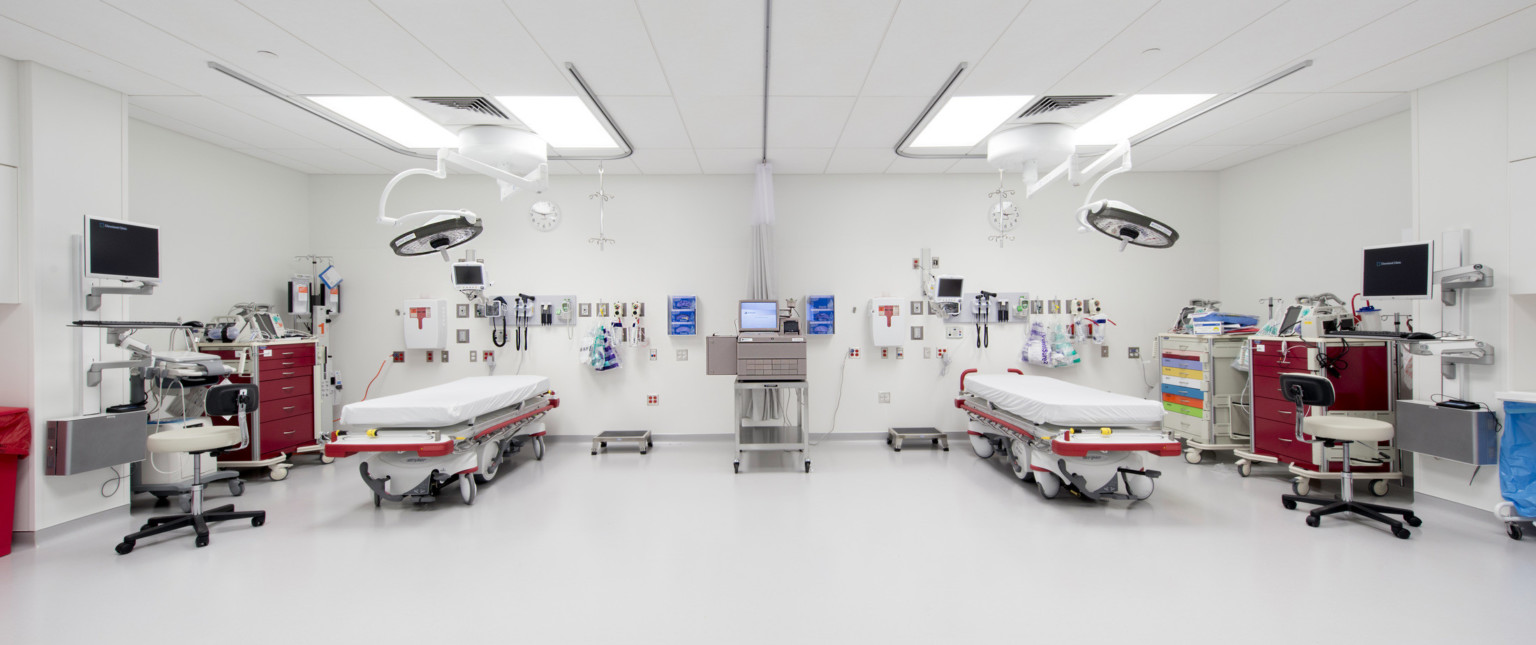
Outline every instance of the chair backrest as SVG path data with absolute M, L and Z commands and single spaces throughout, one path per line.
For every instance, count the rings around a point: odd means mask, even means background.
M 251 384 L 228 384 L 210 387 L 204 405 L 206 414 L 213 416 L 229 416 L 239 414 L 241 399 L 244 398 L 245 411 L 247 414 L 257 411 L 259 404 L 259 391 L 258 386 Z
M 1335 400 L 1335 391 L 1331 382 L 1326 377 L 1302 373 L 1281 373 L 1279 377 L 1282 394 L 1286 400 L 1302 405 L 1318 406 L 1327 407 L 1332 406 Z

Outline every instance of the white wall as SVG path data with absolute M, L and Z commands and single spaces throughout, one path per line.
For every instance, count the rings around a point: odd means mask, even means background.
M 976 351 L 970 327 L 961 341 L 944 341 L 941 326 L 929 324 L 926 343 L 911 342 L 904 360 L 871 357 L 865 314 L 868 298 L 885 295 L 916 299 L 918 278 L 910 263 L 925 245 L 942 259 L 942 271 L 966 275 L 969 289 L 1026 290 L 1045 298 L 1099 297 L 1118 326 L 1111 331 L 1112 359 L 1089 355 L 1081 366 L 1055 371 L 1055 375 L 1141 396 L 1147 390 L 1139 362 L 1124 358 L 1127 344 L 1150 349 L 1152 336 L 1172 323 L 1182 302 L 1216 293 L 1216 195 L 1214 174 L 1131 174 L 1111 180 L 1104 192 L 1175 224 L 1184 237 L 1169 252 L 1134 248 L 1118 255 L 1115 242 L 1094 234 L 1077 234 L 1071 216 L 1084 190 L 1056 186 L 1026 202 L 1019 240 L 1001 249 L 986 240 L 993 176 L 780 176 L 777 180 L 779 298 L 831 292 L 838 297 L 839 331 L 835 336 L 810 338 L 813 429 L 829 428 L 844 353 L 851 345 L 864 348 L 864 357 L 850 362 L 838 429 L 871 432 L 895 424 L 963 428 L 950 403 L 960 370 L 972 366 L 994 371 L 1018 365 L 1024 325 L 993 325 L 991 350 Z M 531 195 L 519 194 L 502 203 L 489 179 L 454 175 L 445 181 L 418 179 L 402 184 L 391 200 L 392 215 L 430 208 L 468 208 L 486 217 L 486 233 L 471 245 L 487 262 L 496 293 L 576 294 L 584 301 L 643 300 L 649 309 L 648 332 L 661 360 L 647 361 L 643 350 L 625 350 L 623 369 L 599 374 L 577 363 L 576 345 L 562 329 L 536 329 L 524 372 L 549 375 L 565 404 L 549 421 L 552 432 L 587 434 L 609 429 L 646 428 L 662 434 L 730 432 L 732 378 L 704 375 L 704 337 L 668 338 L 660 310 L 667 294 L 694 294 L 702 299 L 702 333 L 734 333 L 734 304 L 747 294 L 749 219 L 753 178 L 746 176 L 609 176 L 608 234 L 619 242 L 602 252 L 586 240 L 596 234 L 595 177 L 556 176 L 549 197 L 563 206 L 566 221 L 554 233 L 536 233 L 526 221 Z M 316 253 L 334 255 L 345 276 L 343 310 L 333 340 L 345 377 L 344 401 L 357 401 L 389 352 L 401 346 L 400 300 L 424 296 L 464 302 L 449 284 L 447 265 L 435 257 L 397 258 L 386 247 L 397 231 L 372 223 L 385 176 L 312 176 L 310 204 Z M 404 365 L 387 364 L 370 395 L 394 393 L 488 371 L 484 364 L 468 363 L 465 349 L 491 349 L 485 320 L 456 321 L 454 327 L 472 329 L 472 345 L 451 344 L 452 362 L 427 364 L 417 350 Z M 937 360 L 922 360 L 922 346 L 953 348 L 956 365 L 942 380 Z M 517 359 L 510 346 L 502 349 L 498 373 L 515 372 Z M 875 404 L 877 391 L 893 392 L 892 405 Z M 661 406 L 646 407 L 645 395 L 660 394 Z M 674 359 L 677 348 L 690 351 L 687 363 Z
M 1360 255 L 1362 247 L 1403 241 L 1403 233 L 1412 227 L 1412 161 L 1409 113 L 1405 112 L 1221 171 L 1219 178 L 1220 208 L 1220 297 L 1228 310 L 1267 313 L 1260 298 L 1281 297 L 1291 302 L 1297 295 L 1332 292 L 1347 300 L 1361 289 Z M 1376 301 L 1372 304 L 1387 311 L 1409 312 L 1411 305 L 1402 301 Z

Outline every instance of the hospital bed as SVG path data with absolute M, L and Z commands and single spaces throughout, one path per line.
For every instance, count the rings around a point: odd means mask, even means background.
M 1163 408 L 1160 403 L 1086 387 L 1043 376 L 1024 375 L 1019 369 L 1009 369 L 1010 374 L 978 374 L 971 368 L 962 373 L 960 393 L 954 404 L 968 415 L 968 434 L 974 450 L 982 459 L 1001 453 L 1021 480 L 1034 482 L 1045 499 L 1055 498 L 1063 489 L 1092 500 L 1113 499 L 1143 500 L 1152 495 L 1159 472 L 1143 467 L 1143 452 L 1159 456 L 1178 456 L 1182 450 L 1180 444 L 1161 430 Z
M 343 428 L 325 446 L 325 456 L 339 458 L 359 454 L 366 455 L 359 467 L 362 478 L 374 494 L 374 505 L 379 506 L 382 500 L 430 502 L 447 486 L 456 481 L 464 503 L 473 504 L 479 484 L 494 478 L 503 460 L 531 441 L 536 459 L 543 459 L 545 427 L 541 418 L 559 405 L 545 376 L 507 376 L 471 377 L 441 385 L 346 405 L 339 420 Z

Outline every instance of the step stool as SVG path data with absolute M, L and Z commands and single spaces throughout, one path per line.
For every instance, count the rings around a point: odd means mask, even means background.
M 591 455 L 597 455 L 600 449 L 606 449 L 609 442 L 626 442 L 639 444 L 639 451 L 642 455 L 647 453 L 649 448 L 653 446 L 651 439 L 651 432 L 647 430 L 612 430 L 603 432 L 593 437 Z
M 888 429 L 888 435 L 886 441 L 896 452 L 901 452 L 904 442 L 908 441 L 931 440 L 932 445 L 942 446 L 943 451 L 949 451 L 948 438 L 944 432 L 932 427 L 907 427 L 903 428 L 893 427 Z

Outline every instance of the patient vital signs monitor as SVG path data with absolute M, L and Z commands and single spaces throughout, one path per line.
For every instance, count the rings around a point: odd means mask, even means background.
M 744 300 L 739 303 L 739 330 L 743 332 L 778 332 L 778 305 L 777 301 Z
M 1369 298 L 1400 299 L 1427 299 L 1431 297 L 1433 278 L 1433 242 L 1426 241 L 1364 248 L 1363 259 L 1363 281 L 1362 296 Z
M 84 244 L 85 248 L 85 274 L 87 278 L 117 279 L 127 281 L 139 281 L 152 284 L 160 282 L 158 228 L 119 220 L 95 218 L 87 216 L 85 220 Z
M 455 262 L 452 267 L 454 284 L 456 289 L 467 292 L 472 291 L 479 292 L 484 290 L 488 285 L 485 276 L 484 265 L 478 262 Z

